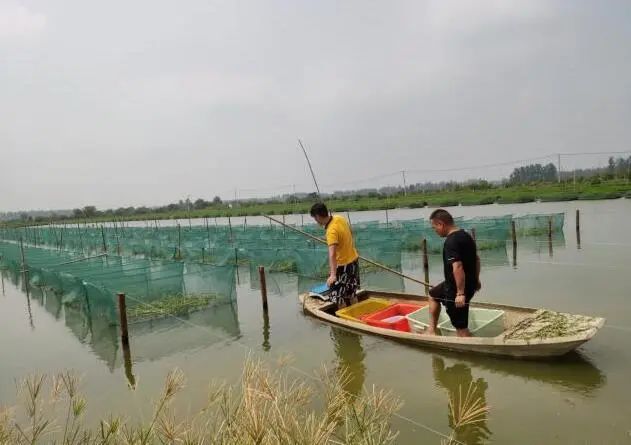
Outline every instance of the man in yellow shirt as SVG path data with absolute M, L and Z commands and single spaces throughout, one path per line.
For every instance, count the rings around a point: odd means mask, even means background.
M 312 206 L 310 213 L 317 223 L 325 229 L 328 248 L 329 268 L 329 276 L 326 283 L 331 289 L 330 298 L 337 303 L 340 308 L 348 305 L 356 301 L 356 292 L 360 284 L 358 260 L 359 256 L 355 246 L 350 225 L 346 219 L 338 215 L 330 215 L 326 206 L 322 203 L 317 203 Z

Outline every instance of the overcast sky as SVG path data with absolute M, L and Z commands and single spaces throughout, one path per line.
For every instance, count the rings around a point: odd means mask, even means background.
M 401 181 L 398 174 L 368 182 L 367 179 L 406 169 L 409 181 L 507 174 L 512 166 L 440 173 L 423 172 L 539 157 L 558 152 L 631 150 L 631 1 L 618 1 L 356 1 L 180 1 L 148 0 L 91 2 L 83 0 L 27 1 L 0 0 L 0 210 L 73 208 L 96 204 L 99 208 L 163 204 L 187 197 L 211 199 L 216 193 L 225 198 L 259 196 L 293 190 L 312 191 L 309 173 L 296 140 L 304 139 L 323 191 Z

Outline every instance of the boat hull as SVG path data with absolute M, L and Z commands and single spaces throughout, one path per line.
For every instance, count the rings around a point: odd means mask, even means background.
M 299 298 L 305 313 L 329 324 L 345 328 L 354 331 L 378 336 L 402 343 L 424 348 L 525 359 L 537 359 L 560 356 L 568 353 L 592 338 L 604 324 L 605 320 L 601 318 L 594 318 L 594 326 L 587 331 L 571 336 L 525 340 L 521 339 L 506 339 L 502 335 L 495 337 L 477 337 L 463 338 L 451 336 L 438 336 L 397 331 L 372 326 L 362 323 L 343 319 L 331 314 L 332 308 L 331 303 L 326 303 L 303 294 Z M 509 326 L 535 313 L 537 309 L 487 303 L 477 303 L 473 306 L 494 309 L 500 309 L 505 311 L 506 322 Z M 411 294 L 376 292 L 364 290 L 357 295 L 364 299 L 370 296 L 382 298 L 388 298 L 397 301 L 427 301 L 426 297 Z

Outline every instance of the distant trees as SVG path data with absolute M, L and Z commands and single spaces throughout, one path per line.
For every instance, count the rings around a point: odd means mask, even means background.
M 611 178 L 631 178 L 631 156 L 626 159 L 620 157 L 614 160 L 614 157 L 610 157 L 608 161 L 607 176 Z
M 96 216 L 97 214 L 97 208 L 94 206 L 87 206 L 83 208 L 83 213 L 86 218 L 90 218 Z
M 193 204 L 193 208 L 199 210 L 207 207 L 211 204 L 203 199 L 199 198 L 200 199 L 195 200 Z
M 509 178 L 509 183 L 514 184 L 522 184 L 536 182 L 551 182 L 558 179 L 558 171 L 554 164 L 550 163 L 545 165 L 539 164 L 533 164 L 521 167 L 515 168 Z

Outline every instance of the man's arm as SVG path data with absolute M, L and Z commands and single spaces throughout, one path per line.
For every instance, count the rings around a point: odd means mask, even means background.
M 460 261 L 454 261 L 452 264 L 453 273 L 456 285 L 456 296 L 455 303 L 457 307 L 462 307 L 466 304 L 465 293 L 465 274 L 462 262 Z
M 336 256 L 337 244 L 333 244 L 328 247 L 329 267 L 329 277 L 327 280 L 327 284 L 330 288 L 334 284 L 336 280 L 337 264 Z

